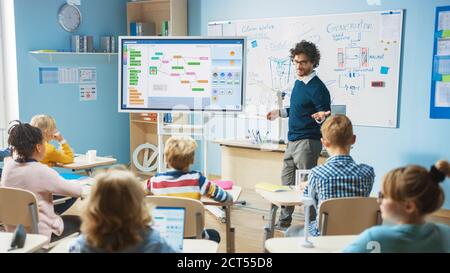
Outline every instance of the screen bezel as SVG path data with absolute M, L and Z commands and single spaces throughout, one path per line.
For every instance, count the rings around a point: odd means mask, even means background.
M 118 43 L 119 43 L 118 50 L 118 102 L 118 112 L 123 113 L 146 113 L 151 112 L 156 113 L 179 112 L 183 113 L 198 112 L 209 112 L 232 113 L 241 113 L 245 111 L 246 98 L 245 94 L 246 90 L 246 77 L 247 71 L 246 67 L 247 45 L 247 40 L 245 36 L 227 37 L 213 37 L 183 36 L 119 36 Z M 241 87 L 242 91 L 241 94 L 241 105 L 240 109 L 235 109 L 227 108 L 223 109 L 211 108 L 210 109 L 206 108 L 198 109 L 192 108 L 186 109 L 156 108 L 123 108 L 123 58 L 122 54 L 123 42 L 129 40 L 201 40 L 241 40 L 243 45 L 242 52 L 242 76 Z

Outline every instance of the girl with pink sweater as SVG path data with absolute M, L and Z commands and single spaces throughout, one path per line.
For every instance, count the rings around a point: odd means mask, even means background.
M 18 188 L 30 191 L 36 195 L 38 203 L 39 221 L 38 225 L 39 233 L 48 236 L 52 242 L 79 231 L 81 223 L 79 216 L 59 216 L 54 212 L 53 199 L 53 194 L 75 197 L 80 197 L 82 193 L 82 184 L 63 179 L 57 172 L 46 165 L 39 163 L 45 154 L 45 145 L 41 130 L 28 124 L 17 121 L 9 130 L 8 144 L 12 149 L 13 153 L 13 157 L 7 158 L 4 163 L 4 167 L 0 185 L 6 187 Z

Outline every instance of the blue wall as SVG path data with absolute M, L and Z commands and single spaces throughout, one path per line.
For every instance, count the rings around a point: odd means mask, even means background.
M 208 21 L 311 15 L 371 11 L 391 9 L 405 9 L 405 13 L 401 83 L 399 103 L 399 128 L 393 129 L 366 127 L 356 127 L 357 142 L 351 153 L 358 162 L 364 162 L 371 165 L 375 168 L 377 179 L 374 192 L 378 191 L 381 178 L 390 169 L 407 164 L 417 164 L 429 166 L 442 157 L 450 161 L 450 120 L 435 120 L 429 119 L 429 109 L 435 11 L 436 6 L 450 5 L 449 0 L 347 0 L 343 1 L 329 0 L 314 1 L 298 0 L 280 0 L 276 1 L 266 0 L 189 0 L 189 35 L 207 35 L 207 25 Z M 219 147 L 210 144 L 209 163 L 209 173 L 220 174 L 220 166 Z M 443 186 L 447 197 L 444 207 L 450 210 L 450 184 L 448 178 Z M 379 1 L 382 5 L 368 5 Z
M 72 146 L 76 153 L 84 153 L 89 149 L 96 149 L 98 155 L 113 155 L 122 163 L 129 163 L 129 119 L 127 114 L 118 114 L 117 109 L 117 61 L 115 57 L 109 64 L 107 58 L 89 57 L 78 58 L 70 57 L 51 63 L 47 60 L 38 59 L 27 52 L 31 50 L 44 49 L 59 49 L 70 50 L 70 33 L 64 31 L 59 25 L 57 19 L 58 9 L 66 0 L 47 0 L 41 1 L 15 0 L 15 13 L 19 94 L 20 120 L 29 122 L 33 115 L 43 113 L 49 114 L 54 117 L 61 132 Z M 101 35 L 126 35 L 126 0 L 82 0 L 80 8 L 82 15 L 82 24 L 75 34 L 94 35 L 95 47 L 99 47 L 99 40 Z M 39 84 L 38 68 L 47 66 L 74 67 L 97 67 L 97 85 L 98 93 L 96 101 L 83 102 L 79 100 L 78 84 L 51 85 L 47 84 L 43 85 Z

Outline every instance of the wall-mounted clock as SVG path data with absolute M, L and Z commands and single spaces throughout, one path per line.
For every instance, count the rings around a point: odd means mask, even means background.
M 81 22 L 81 13 L 79 9 L 74 5 L 69 4 L 65 3 L 60 8 L 58 12 L 58 21 L 62 28 L 67 31 L 69 32 L 73 32 L 80 26 Z

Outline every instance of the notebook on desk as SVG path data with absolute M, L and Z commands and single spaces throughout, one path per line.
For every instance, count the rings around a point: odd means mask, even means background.
M 185 215 L 185 208 L 179 207 L 157 207 L 153 209 L 152 218 L 153 216 L 153 228 L 158 231 L 163 238 L 176 250 L 182 252 L 183 248 L 184 231 Z
M 293 190 L 288 186 L 285 186 L 268 183 L 258 183 L 260 184 L 256 184 L 255 187 L 257 189 L 273 192 L 289 191 Z
M 214 180 L 213 182 L 218 186 L 223 189 L 226 190 L 231 190 L 233 187 L 233 182 L 228 180 Z

